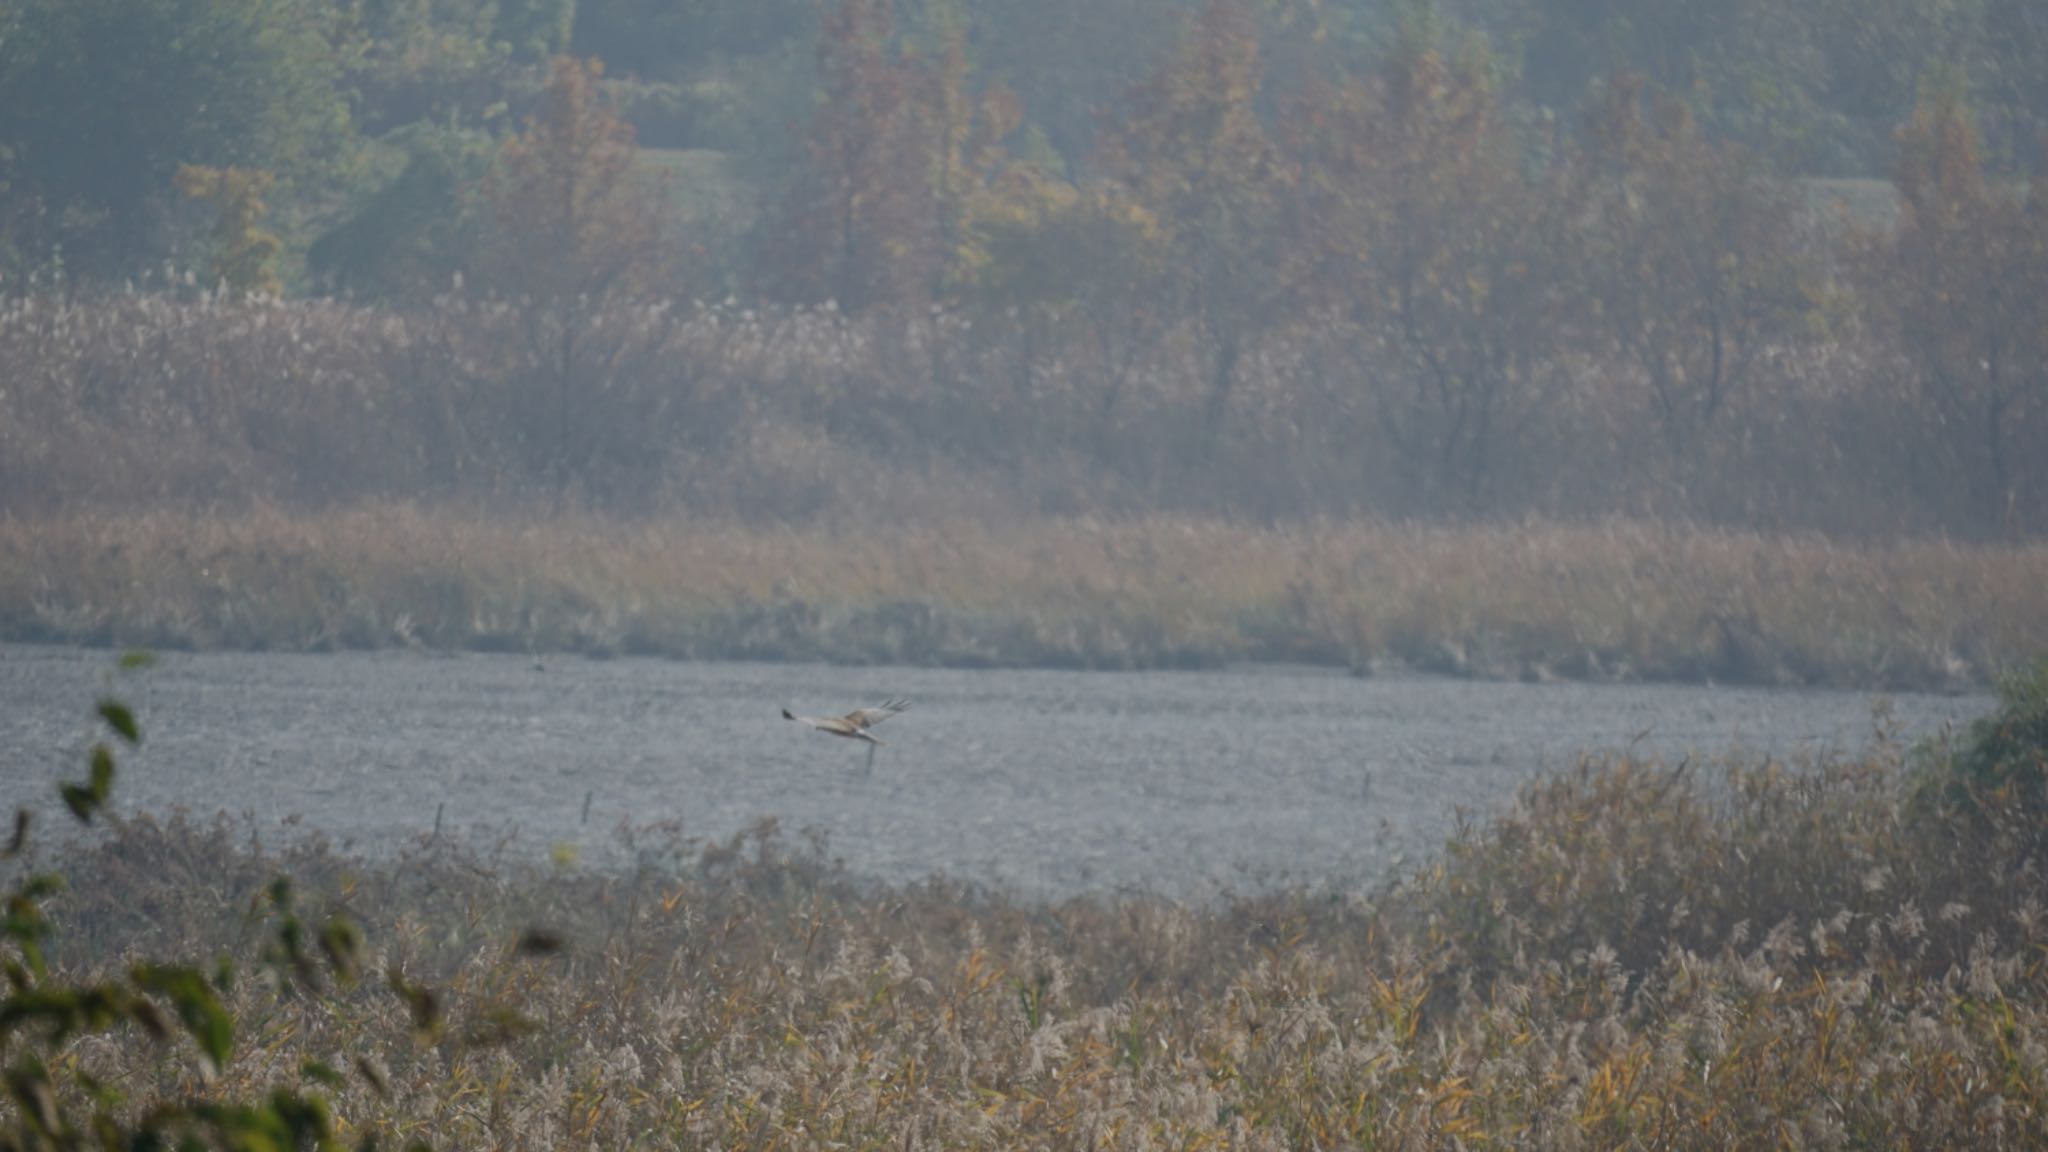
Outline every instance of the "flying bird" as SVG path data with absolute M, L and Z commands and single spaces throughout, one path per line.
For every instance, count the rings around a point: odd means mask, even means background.
M 879 706 L 857 709 L 841 717 L 822 718 L 793 715 L 786 707 L 782 711 L 782 717 L 833 735 L 863 741 L 875 746 L 884 744 L 867 730 L 873 726 L 907 709 L 910 705 L 906 699 L 892 699 Z

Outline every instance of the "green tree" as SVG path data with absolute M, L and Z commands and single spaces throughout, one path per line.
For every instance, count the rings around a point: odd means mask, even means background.
M 443 127 L 480 126 L 510 101 L 530 94 L 534 85 L 532 59 L 518 60 L 498 29 L 502 12 L 493 0 L 350 0 L 341 6 L 334 40 L 356 123 L 365 135 L 379 138 L 422 122 Z
M 1810 38 L 1820 56 L 1813 74 L 1820 101 L 1839 118 L 1832 134 L 1853 138 L 1862 146 L 1871 174 L 1881 174 L 1887 131 L 1912 113 L 1920 85 L 1939 70 L 1958 68 L 1976 71 L 1990 28 L 1984 21 L 1985 0 L 1816 0 L 1809 10 Z
M 453 277 L 475 258 L 481 214 L 476 190 L 481 187 L 492 160 L 492 142 L 480 133 L 444 130 L 419 124 L 398 134 L 393 142 L 404 150 L 404 164 L 395 177 L 367 194 L 344 219 L 314 242 L 307 252 L 308 269 L 316 283 L 329 290 L 342 290 L 374 298 L 416 298 L 445 290 Z
M 16 158 L 10 199 L 40 205 L 39 225 L 21 242 L 43 254 L 61 246 L 68 266 L 110 277 L 146 264 L 160 252 L 152 211 L 174 194 L 173 177 L 182 163 L 273 172 L 284 188 L 307 187 L 308 179 L 339 164 L 352 139 L 318 0 L 16 0 L 12 32 L 0 39 L 0 145 Z
M 1796 5 L 1759 0 L 1460 0 L 1454 9 L 1475 22 L 1516 60 L 1518 98 L 1554 110 L 1572 106 L 1593 77 L 1637 73 L 1662 90 L 1688 93 L 1705 129 L 1806 169 L 1827 174 L 1877 174 L 1889 151 L 1886 133 L 1911 107 L 1916 86 L 1932 66 L 1963 65 L 1989 79 L 1992 59 L 2020 59 L 2038 9 L 2032 0 L 1804 0 Z M 2038 71 L 2039 53 L 2022 70 Z
M 979 184 L 975 152 L 977 116 L 967 49 L 967 25 L 956 6 L 941 0 L 932 5 L 937 25 L 936 43 L 920 84 L 931 154 L 935 241 L 938 250 L 932 293 L 942 297 L 960 281 L 965 221 L 969 201 Z M 1005 136 L 1014 126 L 1014 117 L 998 133 Z
M 268 209 L 262 197 L 274 183 L 271 174 L 236 168 L 215 168 L 187 165 L 177 170 L 176 185 L 188 197 L 213 203 L 217 213 L 211 233 L 214 248 L 208 266 L 208 284 L 222 285 L 237 292 L 279 294 L 283 287 L 271 265 L 282 245 L 277 235 L 262 226 Z
M 497 40 L 509 46 L 515 57 L 524 60 L 546 60 L 568 48 L 577 8 L 576 0 L 498 0 L 494 33 Z

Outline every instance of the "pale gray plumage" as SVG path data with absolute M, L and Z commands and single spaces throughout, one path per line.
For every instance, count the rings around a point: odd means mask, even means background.
M 880 747 L 883 743 L 868 731 L 871 727 L 907 709 L 910 705 L 906 699 L 892 699 L 878 706 L 857 709 L 841 717 L 820 718 L 795 715 L 785 707 L 782 711 L 783 718 L 801 723 L 829 734 L 862 741 Z

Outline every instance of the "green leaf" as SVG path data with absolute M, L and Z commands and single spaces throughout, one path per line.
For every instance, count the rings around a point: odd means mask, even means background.
M 47 976 L 47 961 L 40 939 L 31 938 L 17 942 L 27 969 L 39 980 Z
M 100 799 L 89 786 L 75 784 L 65 784 L 60 787 L 60 794 L 65 805 L 80 822 L 90 823 L 95 810 L 100 807 Z
M 265 959 L 278 968 L 287 970 L 296 979 L 311 984 L 318 980 L 318 970 L 307 951 L 305 925 L 294 913 L 286 912 L 280 918 L 277 929 L 275 945 L 266 949 Z
M 77 1082 L 91 1100 L 101 1108 L 116 1108 L 125 1100 L 125 1094 L 118 1088 L 84 1072 L 78 1072 Z
M 152 651 L 141 649 L 132 649 L 123 653 L 119 661 L 119 668 L 123 671 L 137 670 L 153 666 L 157 660 L 156 654 Z
M 285 1089 L 276 1089 L 270 1096 L 270 1111 L 286 1128 L 290 1135 L 285 1146 L 296 1148 L 321 1148 L 327 1146 L 333 1135 L 333 1125 L 325 1102 L 318 1098 L 309 1098 Z
M 15 894 L 22 899 L 32 901 L 39 900 L 63 891 L 66 884 L 61 876 L 51 873 L 39 873 L 24 881 Z
M 90 1122 L 94 1139 L 100 1147 L 109 1149 L 126 1147 L 131 1152 L 159 1152 L 161 1145 L 150 1138 L 151 1133 L 146 1123 L 138 1125 L 132 1135 L 124 1133 L 121 1124 L 103 1109 L 94 1115 Z M 107 1106 L 111 1108 L 118 1105 L 118 1099 Z
M 338 1091 L 345 1087 L 345 1077 L 328 1064 L 317 1060 L 307 1060 L 302 1066 L 301 1073 L 304 1078 L 318 1083 L 330 1089 Z
M 231 1054 L 233 1039 L 233 1023 L 211 987 L 197 970 L 185 967 L 140 965 L 132 973 L 135 984 L 144 990 L 162 995 L 170 1000 L 190 1035 L 216 1069 L 223 1067 Z
M 126 704 L 108 697 L 98 703 L 98 712 L 101 718 L 118 734 L 131 744 L 138 744 L 141 738 L 138 726 L 132 711 Z
M 387 976 L 390 987 L 406 1001 L 411 1014 L 415 1031 L 422 1033 L 430 1033 L 438 1030 L 442 1019 L 442 1011 L 437 995 L 428 986 L 409 984 L 395 967 L 388 971 Z
M 94 744 L 90 754 L 90 788 L 95 798 L 101 805 L 110 797 L 116 769 L 114 757 L 111 750 L 104 744 Z
M 336 916 L 324 922 L 320 932 L 320 945 L 328 960 L 330 967 L 340 980 L 353 983 L 359 971 L 363 937 L 360 928 L 346 917 Z
M 5 1078 L 9 1094 L 17 1103 L 23 1116 L 30 1120 L 37 1131 L 46 1136 L 55 1137 L 64 1129 L 64 1123 L 54 1086 L 41 1062 L 31 1057 L 6 1071 Z

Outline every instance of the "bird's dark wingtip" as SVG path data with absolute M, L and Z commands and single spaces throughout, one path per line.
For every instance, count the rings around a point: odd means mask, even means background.
M 785 707 L 781 710 L 781 714 L 784 719 L 790 720 L 794 720 L 797 718 Z

